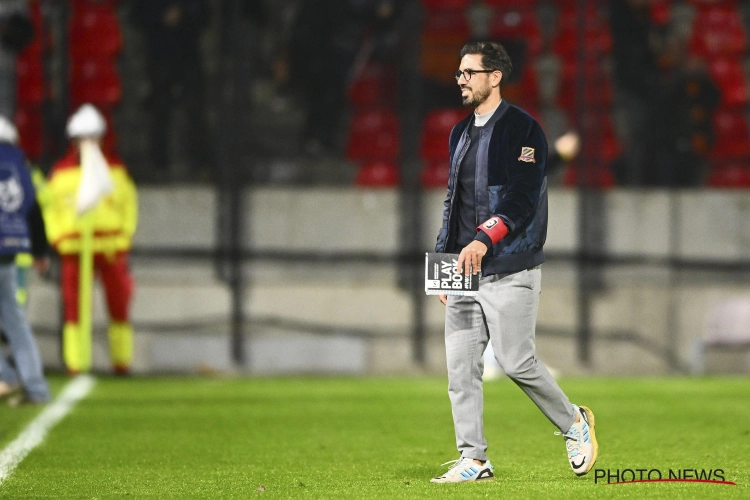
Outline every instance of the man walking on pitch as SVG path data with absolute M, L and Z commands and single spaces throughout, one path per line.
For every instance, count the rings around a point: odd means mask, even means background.
M 0 352 L 0 398 L 10 397 L 9 402 L 37 404 L 46 403 L 50 398 L 49 386 L 44 378 L 42 360 L 24 311 L 17 299 L 16 265 L 15 260 L 18 253 L 32 251 L 43 261 L 43 235 L 37 234 L 44 231 L 43 222 L 40 218 L 38 227 L 30 228 L 28 215 L 36 203 L 36 195 L 24 153 L 18 146 L 18 134 L 14 125 L 6 117 L 0 116 L 0 322 L 9 342 L 15 366 L 11 365 L 4 352 Z M 13 396 L 20 389 L 22 394 Z
M 472 42 L 462 48 L 460 69 L 454 73 L 461 91 L 463 104 L 475 108 L 474 112 L 455 126 L 451 133 L 449 147 L 451 164 L 447 196 L 444 203 L 443 222 L 435 250 L 441 253 L 459 253 L 458 268 L 466 272 L 481 273 L 478 296 L 439 296 L 446 306 L 445 337 L 450 396 L 459 458 L 444 475 L 431 479 L 435 483 L 453 483 L 494 479 L 493 467 L 487 457 L 483 425 L 482 356 L 488 341 L 492 343 L 497 360 L 504 371 L 527 395 L 559 430 L 565 440 L 570 465 L 576 475 L 583 475 L 593 467 L 598 451 L 594 430 L 594 415 L 587 407 L 573 405 L 535 355 L 535 326 L 538 309 L 544 244 L 547 226 L 547 199 L 546 176 L 547 142 L 540 125 L 527 112 L 501 99 L 501 81 L 510 75 L 512 64 L 502 45 L 492 42 Z

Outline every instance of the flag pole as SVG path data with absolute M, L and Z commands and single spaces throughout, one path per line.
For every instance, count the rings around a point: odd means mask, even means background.
M 81 371 L 86 372 L 90 371 L 92 358 L 92 307 L 93 285 L 93 240 L 94 214 L 92 209 L 81 214 L 81 244 L 79 260 L 79 327 L 78 331 L 79 340 Z

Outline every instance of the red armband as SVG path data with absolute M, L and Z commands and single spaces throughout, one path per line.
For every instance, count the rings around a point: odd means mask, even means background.
M 493 245 L 497 243 L 505 237 L 508 233 L 508 228 L 500 217 L 496 216 L 493 216 L 482 224 L 476 228 L 478 231 L 482 231 L 490 237 Z

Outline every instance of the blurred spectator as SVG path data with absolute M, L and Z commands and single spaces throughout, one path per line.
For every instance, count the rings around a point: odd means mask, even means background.
M 61 284 L 64 315 L 63 354 L 65 364 L 70 374 L 89 369 L 82 360 L 86 359 L 84 343 L 80 337 L 78 321 L 79 277 L 79 261 L 81 249 L 81 220 L 76 211 L 77 190 L 81 180 L 81 149 L 84 142 L 93 140 L 99 144 L 106 131 L 106 123 L 103 116 L 92 106 L 87 104 L 81 107 L 68 122 L 67 133 L 72 143 L 68 154 L 54 165 L 49 174 L 43 207 L 49 240 L 61 257 Z M 137 196 L 135 186 L 127 170 L 120 159 L 109 154 L 106 158 L 114 188 L 93 210 L 94 228 L 94 267 L 104 286 L 110 318 L 109 330 L 110 354 L 115 373 L 124 374 L 129 372 L 133 354 L 133 333 L 129 318 L 129 311 L 134 285 L 128 266 L 128 257 L 137 221 Z
M 648 157 L 644 160 L 648 168 L 644 181 L 646 185 L 662 187 L 693 187 L 701 185 L 705 172 L 706 157 L 714 139 L 712 118 L 720 100 L 719 90 L 710 78 L 702 61 L 694 57 L 686 58 L 684 48 L 674 42 L 661 58 L 662 63 L 656 97 L 651 109 L 651 132 L 648 138 Z
M 548 153 L 547 166 L 547 175 L 551 175 L 563 168 L 566 164 L 574 159 L 580 153 L 580 138 L 577 132 L 571 130 L 559 137 L 552 143 Z
M 491 26 L 494 15 L 494 10 L 485 3 L 484 0 L 472 0 L 471 4 L 466 11 L 466 17 L 469 28 L 471 40 L 476 41 L 491 39 Z M 515 60 L 513 59 L 515 66 Z
M 620 108 L 624 116 L 623 157 L 618 161 L 621 166 L 619 183 L 623 185 L 640 185 L 645 178 L 644 167 L 647 154 L 646 147 L 649 135 L 649 126 L 650 106 L 656 94 L 657 78 L 657 70 L 656 59 L 651 47 L 651 28 L 649 0 L 610 0 L 610 24 L 612 35 L 615 85 Z
M 173 114 L 176 108 L 182 106 L 187 117 L 187 134 L 179 143 L 187 153 L 190 168 L 196 173 L 208 174 L 213 158 L 210 136 L 206 113 L 206 92 L 199 44 L 201 36 L 210 22 L 210 10 L 207 0 L 133 0 L 131 19 L 134 25 L 142 30 L 145 38 L 147 61 L 147 70 L 151 86 L 151 92 L 146 104 L 150 120 L 150 158 L 157 170 L 164 171 L 173 159 L 169 157 L 170 136 Z
M 16 55 L 33 39 L 34 33 L 33 27 L 29 18 L 25 0 L 1 0 L 0 5 L 0 113 L 4 116 L 13 116 L 16 98 Z
M 300 86 L 308 110 L 304 132 L 306 154 L 316 155 L 337 150 L 340 142 L 342 116 L 346 108 L 346 89 L 356 62 L 360 59 L 367 59 L 373 47 L 363 45 L 369 30 L 393 16 L 395 5 L 394 0 L 302 0 L 297 16 L 291 43 L 290 70 L 293 81 Z
M 27 219 L 28 215 L 35 203 L 36 196 L 24 154 L 15 144 L 19 141 L 17 131 L 7 118 L 0 116 L 0 320 L 14 359 L 15 368 L 11 367 L 4 353 L 0 353 L 0 397 L 9 397 L 19 390 L 24 390 L 17 402 L 44 403 L 50 399 L 49 389 L 43 374 L 41 358 L 26 317 L 16 297 L 16 270 L 15 261 L 17 253 L 30 251 L 32 240 Z

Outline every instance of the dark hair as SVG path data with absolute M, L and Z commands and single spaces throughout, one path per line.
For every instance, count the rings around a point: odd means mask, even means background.
M 513 68 L 511 60 L 505 49 L 500 43 L 496 42 L 475 41 L 467 43 L 461 50 L 460 55 L 461 60 L 466 54 L 477 54 L 482 56 L 481 62 L 484 69 L 497 70 L 501 71 L 503 76 L 502 81 L 503 83 L 508 81 Z

